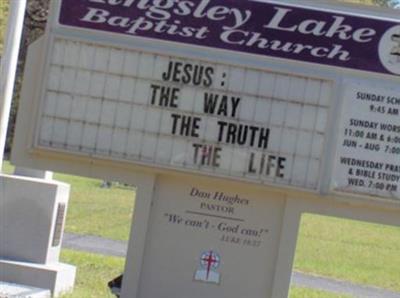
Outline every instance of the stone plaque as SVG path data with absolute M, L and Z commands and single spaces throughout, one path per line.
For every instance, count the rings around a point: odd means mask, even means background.
M 59 203 L 58 205 L 56 219 L 54 229 L 53 237 L 52 246 L 55 247 L 60 245 L 63 229 L 64 219 L 65 218 L 66 204 L 64 203 Z

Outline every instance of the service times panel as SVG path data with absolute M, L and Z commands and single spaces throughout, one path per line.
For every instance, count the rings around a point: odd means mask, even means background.
M 344 96 L 341 124 L 339 135 L 336 164 L 336 169 L 333 181 L 335 189 L 339 191 L 352 192 L 394 198 L 400 198 L 399 188 L 400 184 L 400 89 L 396 86 L 385 88 L 381 86 L 374 86 L 365 82 L 355 82 L 348 84 Z
M 331 82 L 322 80 L 229 65 L 216 62 L 208 62 L 98 45 L 59 38 L 53 42 L 52 55 L 44 89 L 35 146 L 39 148 L 51 149 L 73 154 L 94 155 L 105 159 L 118 160 L 160 167 L 248 180 L 264 183 L 294 186 L 314 190 L 318 189 L 332 87 Z

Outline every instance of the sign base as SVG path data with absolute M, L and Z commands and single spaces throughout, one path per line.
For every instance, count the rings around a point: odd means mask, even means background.
M 76 267 L 59 263 L 59 259 L 66 212 L 69 196 L 69 185 L 52 180 L 0 174 L 0 208 L 1 212 L 0 239 L 5 240 L 0 242 L 0 281 L 21 284 L 41 288 L 48 289 L 56 296 L 61 293 L 72 290 L 74 284 Z
M 17 284 L 6 283 L 0 281 L 0 297 L 9 298 L 25 297 L 26 298 L 50 298 L 51 296 L 50 291 L 45 289 L 35 288 Z
M 67 264 L 60 263 L 48 264 L 46 265 L 12 261 L 0 259 L 0 280 L 11 283 L 16 283 L 34 287 L 49 289 L 53 296 L 57 297 L 61 294 L 69 291 L 73 288 L 75 279 L 76 269 L 75 267 Z

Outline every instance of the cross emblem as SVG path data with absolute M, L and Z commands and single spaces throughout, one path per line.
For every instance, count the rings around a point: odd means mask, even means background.
M 202 253 L 200 257 L 199 268 L 195 272 L 194 280 L 203 282 L 207 283 L 220 284 L 220 274 L 215 270 L 220 266 L 220 262 L 221 258 L 220 258 L 219 254 L 212 250 L 210 250 Z
M 209 276 L 210 270 L 218 268 L 220 262 L 219 257 L 215 252 L 211 251 L 204 253 L 201 258 L 201 262 L 202 266 L 206 269 L 207 273 L 206 277 L 208 280 Z

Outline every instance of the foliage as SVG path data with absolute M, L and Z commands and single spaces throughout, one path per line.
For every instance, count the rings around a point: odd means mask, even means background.
M 5 156 L 7 157 L 11 150 L 14 133 L 17 112 L 22 80 L 22 76 L 24 68 L 26 55 L 28 47 L 33 41 L 43 34 L 47 19 L 49 0 L 27 0 L 26 12 L 24 20 L 24 25 L 18 61 L 18 66 L 17 70 L 12 104 L 10 114 L 10 119 L 8 125 L 7 136 L 5 150 Z M 2 50 L 4 38 L 4 33 L 6 26 L 7 16 L 9 9 L 10 1 L 18 1 L 16 0 L 0 0 L 0 46 L 0 54 Z
M 360 4 L 369 5 L 374 5 L 383 7 L 394 8 L 399 8 L 400 6 L 400 0 L 338 0 L 344 2 Z
M 398 0 L 373 0 L 374 4 L 384 7 L 389 7 L 400 8 L 400 1 Z
M 4 43 L 7 25 L 9 9 L 9 4 L 10 4 L 8 0 L 0 0 L 0 56 L 2 56 L 3 52 L 3 47 Z M 6 151 L 9 151 L 9 149 L 11 145 L 11 139 L 10 141 L 9 136 L 7 133 L 6 146 Z M 16 108 L 13 104 L 11 110 L 11 114 L 16 114 Z
M 3 43 L 4 41 L 6 28 L 7 18 L 9 10 L 9 2 L 4 0 L 0 0 L 0 54 L 2 53 L 3 47 Z

